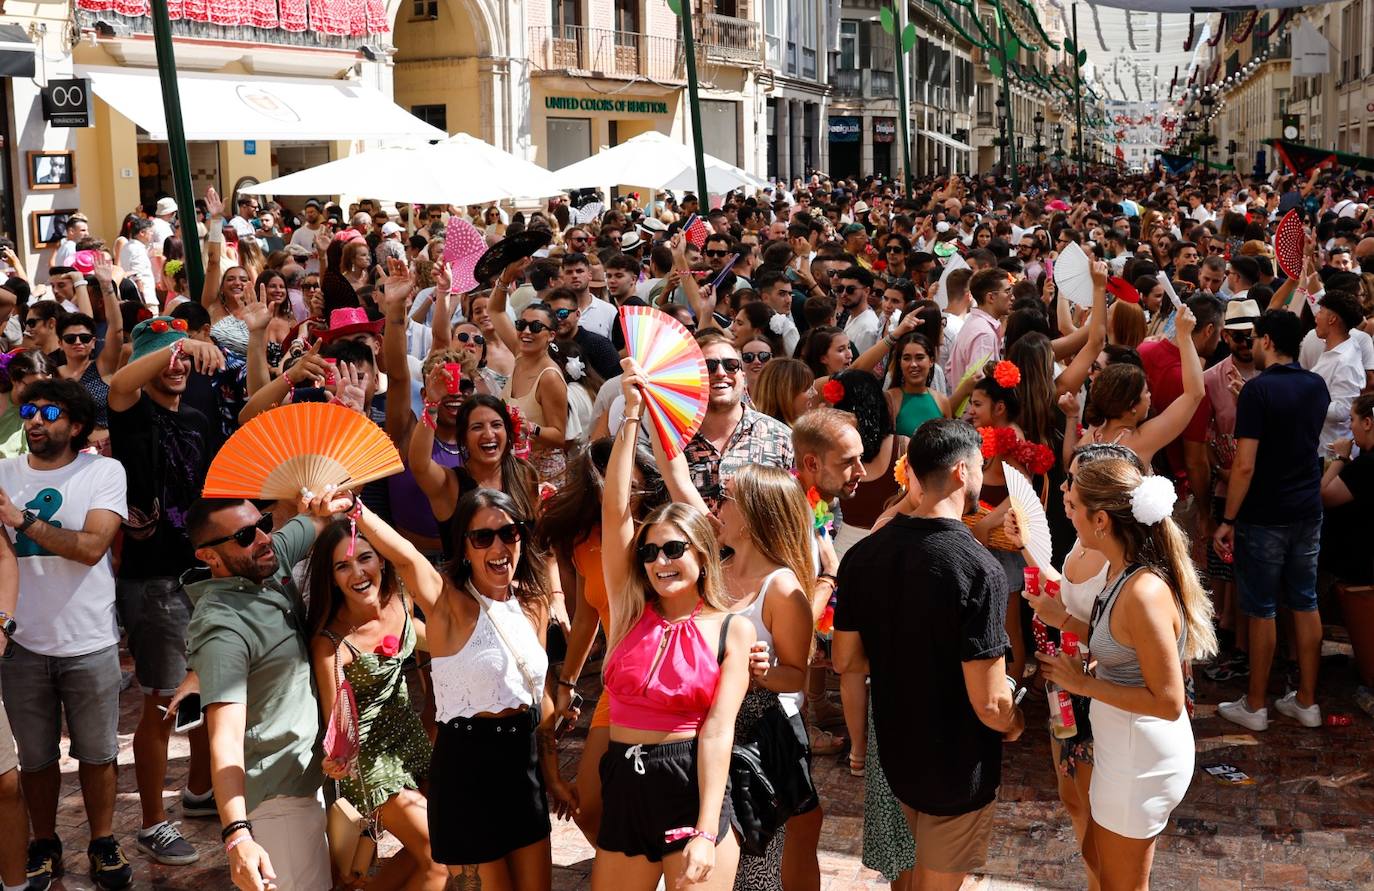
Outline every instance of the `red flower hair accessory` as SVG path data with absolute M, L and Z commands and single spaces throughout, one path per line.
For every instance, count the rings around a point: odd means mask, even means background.
M 169 325 L 165 320 L 157 319 L 152 321 L 149 327 L 153 332 L 158 334 L 165 333 L 169 330 Z
M 1001 360 L 995 366 L 993 372 L 993 378 L 998 385 L 1007 389 L 1014 389 L 1021 382 L 1021 374 L 1018 367 L 1012 362 L 1008 360 Z
M 837 380 L 831 379 L 826 383 L 822 389 L 822 395 L 826 402 L 832 405 L 836 404 L 843 400 L 845 396 L 845 390 L 843 384 Z
M 982 427 L 977 429 L 982 439 L 982 443 L 981 452 L 984 459 L 990 459 L 996 457 L 1000 452 L 998 441 L 997 428 L 989 427 Z
M 1033 475 L 1042 475 L 1050 470 L 1054 463 L 1054 453 L 1046 446 L 1020 439 L 1011 450 L 1011 456 L 1015 462 L 1019 464 Z

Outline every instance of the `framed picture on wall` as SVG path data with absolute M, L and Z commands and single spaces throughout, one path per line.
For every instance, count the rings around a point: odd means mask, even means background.
M 55 246 L 65 237 L 67 222 L 70 216 L 77 212 L 75 208 L 62 210 L 36 211 L 30 214 L 30 232 L 32 246 L 34 250 Z
M 63 189 L 75 186 L 74 151 L 28 151 L 27 155 L 28 188 L 35 191 Z

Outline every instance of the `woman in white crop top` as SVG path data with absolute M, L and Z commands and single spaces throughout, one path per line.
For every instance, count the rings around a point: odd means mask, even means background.
M 1104 589 L 1108 572 L 1107 560 L 1100 551 L 1087 549 L 1077 540 L 1059 572 L 1051 566 L 1040 566 L 1044 579 L 1057 581 L 1061 586 L 1059 598 L 1025 596 L 1045 623 L 1054 628 L 1062 627 L 1067 615 L 1087 624 L 1098 596 Z M 1060 797 L 1069 815 L 1081 850 L 1090 820 L 1089 795 L 1093 764 L 1092 732 L 1087 709 L 1076 701 L 1075 712 L 1078 734 L 1062 741 L 1051 734 L 1052 761 L 1055 766 Z M 1075 450 L 1066 480 L 1061 484 L 1065 510 L 1071 517 L 1076 505 L 1070 483 L 1081 467 L 1106 458 L 1126 459 L 1143 472 L 1138 455 L 1122 444 L 1088 444 Z M 1009 510 L 1004 530 L 1013 541 L 1022 540 L 1013 515 Z M 1028 566 L 1039 566 L 1029 550 L 1023 548 L 1021 552 Z M 1088 887 L 1093 891 L 1098 888 L 1097 878 L 1089 871 Z
M 430 770 L 429 823 L 433 859 L 482 888 L 548 890 L 551 885 L 551 828 L 547 796 L 553 797 L 555 814 L 567 819 L 576 808 L 575 794 L 558 778 L 556 750 L 552 738 L 553 709 L 544 684 L 548 663 L 544 648 L 551 599 L 538 555 L 529 551 L 530 521 L 506 493 L 479 488 L 459 500 L 452 521 L 451 553 L 457 555 L 444 574 L 437 570 L 413 545 L 364 507 L 356 515 L 359 530 L 394 567 L 424 612 L 437 709 L 437 736 Z

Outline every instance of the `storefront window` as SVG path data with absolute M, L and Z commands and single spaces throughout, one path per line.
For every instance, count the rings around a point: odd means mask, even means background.
M 589 119 L 559 118 L 550 117 L 547 121 L 547 141 L 548 155 L 547 170 L 557 170 L 591 156 L 591 123 Z

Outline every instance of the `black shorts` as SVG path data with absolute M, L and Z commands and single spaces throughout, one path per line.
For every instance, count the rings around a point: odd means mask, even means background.
M 690 839 L 684 838 L 671 842 L 665 841 L 665 834 L 673 829 L 696 826 L 699 814 L 697 739 L 654 745 L 630 745 L 611 741 L 598 766 L 602 787 L 603 811 L 597 839 L 598 848 L 631 856 L 642 856 L 653 862 L 659 862 L 670 853 L 682 850 Z M 717 844 L 730 831 L 731 801 L 727 781 L 717 833 Z
M 461 718 L 438 724 L 429 775 L 428 820 L 433 860 L 445 865 L 472 865 L 496 861 L 512 852 L 551 836 L 551 826 L 542 775 L 539 769 L 535 734 L 536 718 L 533 709 L 502 718 Z

